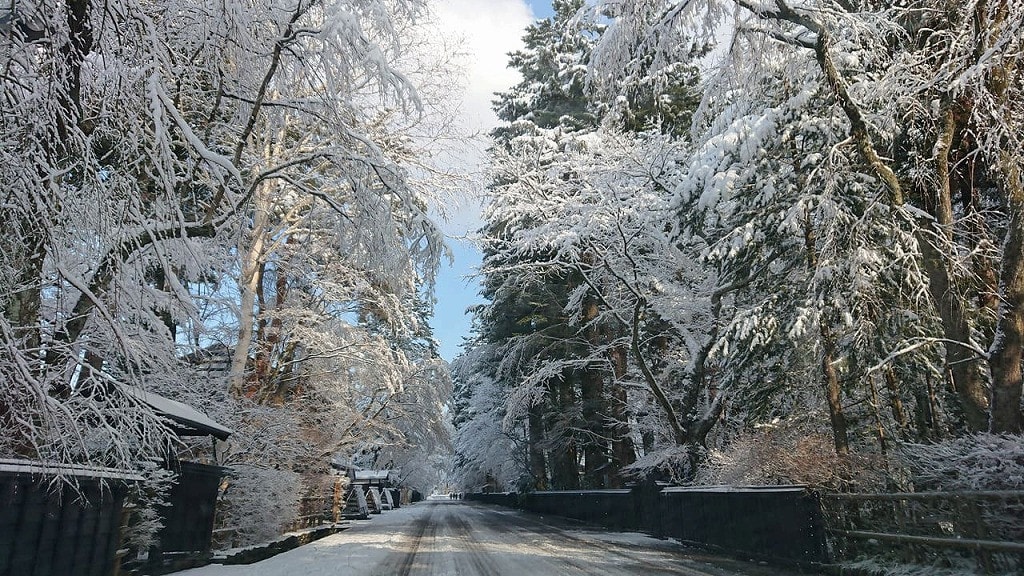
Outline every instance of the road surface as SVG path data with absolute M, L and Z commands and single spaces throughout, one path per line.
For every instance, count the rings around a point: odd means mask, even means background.
M 611 533 L 553 517 L 542 517 L 500 507 L 462 501 L 430 500 L 375 516 L 371 520 L 354 522 L 350 529 L 250 566 L 209 566 L 178 573 L 182 576 L 330 576 L 545 576 L 638 576 L 679 575 L 688 576 L 792 576 L 793 572 L 730 559 L 717 558 L 671 542 L 633 533 Z

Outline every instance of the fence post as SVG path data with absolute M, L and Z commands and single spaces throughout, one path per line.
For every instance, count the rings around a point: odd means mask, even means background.
M 957 500 L 955 505 L 962 524 L 966 529 L 966 536 L 973 539 L 986 540 L 990 537 L 981 513 L 979 500 L 971 498 Z M 977 565 L 986 574 L 994 574 L 995 570 L 992 556 L 987 550 L 977 549 Z
M 135 503 L 129 502 L 126 497 L 125 504 L 121 511 L 118 527 L 118 545 L 112 569 L 112 576 L 120 576 L 122 565 L 124 558 L 129 552 L 125 547 L 127 533 L 131 520 L 131 515 L 135 507 Z

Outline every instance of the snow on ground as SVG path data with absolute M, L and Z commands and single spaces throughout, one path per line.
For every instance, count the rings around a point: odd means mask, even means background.
M 388 556 L 408 549 L 410 537 L 401 531 L 418 515 L 416 506 L 407 506 L 379 515 L 372 515 L 370 520 L 352 522 L 349 529 L 251 565 L 219 565 L 215 564 L 176 573 L 176 576 L 231 576 L 235 575 L 256 576 L 336 576 L 340 574 L 357 574 L 369 567 L 380 565 Z
M 177 576 L 285 576 L 368 575 L 453 576 L 524 574 L 535 576 L 559 576 L 569 573 L 593 576 L 677 575 L 694 576 L 792 576 L 789 572 L 707 554 L 667 541 L 641 534 L 608 532 L 552 517 L 533 515 L 510 509 L 447 499 L 443 497 L 374 516 L 371 520 L 355 522 L 350 529 L 252 565 L 238 566 L 214 565 L 182 572 Z

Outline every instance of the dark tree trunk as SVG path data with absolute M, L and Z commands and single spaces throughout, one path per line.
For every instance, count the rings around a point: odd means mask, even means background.
M 1010 220 L 1004 245 L 1001 275 L 1002 281 L 1002 299 L 994 344 L 990 351 L 990 363 L 992 378 L 991 415 L 988 429 L 994 433 L 1009 433 L 1018 434 L 1024 431 L 1024 419 L 1021 412 L 1022 384 L 1021 362 L 1024 351 L 1024 185 L 1019 167 L 1013 165 L 1006 168 L 1008 207 Z M 1007 158 L 1004 163 L 1012 162 Z
M 573 371 L 565 370 L 560 379 L 553 383 L 555 403 L 555 409 L 550 416 L 552 423 L 548 428 L 549 436 L 546 440 L 549 450 L 549 459 L 551 470 L 551 483 L 553 489 L 580 489 L 580 481 L 577 444 L 572 424 L 576 423 L 573 414 L 577 407 Z
M 829 407 L 830 421 L 833 433 L 835 450 L 837 455 L 844 457 L 849 455 L 849 443 L 847 423 L 841 401 L 841 388 L 834 364 L 835 358 L 835 342 L 828 328 L 822 325 L 821 330 L 823 352 L 821 361 L 827 401 Z
M 867 380 L 869 388 L 871 402 L 872 414 L 875 424 L 875 432 L 881 453 L 885 455 L 888 451 L 888 443 L 884 423 L 881 412 L 880 399 L 875 381 L 875 375 L 868 375 Z
M 925 269 L 929 278 L 929 290 L 943 326 L 943 335 L 947 341 L 946 348 L 946 364 L 949 368 L 967 429 L 971 431 L 985 430 L 988 426 L 988 401 L 981 360 L 974 351 L 959 343 L 966 343 L 971 341 L 971 331 L 964 299 L 955 290 L 946 265 L 946 257 L 921 233 L 919 240 Z
M 607 421 L 608 413 L 603 371 L 596 365 L 592 364 L 581 370 L 579 375 L 581 390 L 581 407 L 585 437 L 583 448 L 584 453 L 583 486 L 587 488 L 602 488 L 607 486 L 609 469 L 609 440 L 611 436 Z M 592 351 L 600 346 L 600 332 L 594 324 L 598 315 L 598 306 L 596 298 L 588 298 L 584 304 L 583 320 L 588 343 Z
M 581 390 L 582 410 L 586 439 L 583 447 L 584 453 L 583 484 L 584 488 L 606 488 L 609 459 L 607 444 L 610 435 L 606 425 L 606 407 L 603 375 L 598 369 L 585 369 L 581 375 Z
M 925 389 L 920 389 L 915 392 L 915 401 L 916 405 L 915 414 L 916 436 L 919 441 L 925 441 L 933 439 L 933 433 L 936 424 L 934 412 L 932 408 L 931 400 L 929 390 Z
M 609 416 L 612 423 L 612 440 L 611 487 L 620 487 L 625 483 L 621 475 L 621 469 L 634 463 L 636 459 L 636 455 L 627 418 L 627 390 L 619 383 L 626 375 L 628 351 L 625 347 L 617 347 L 611 352 L 613 367 L 613 381 L 609 387 Z
M 889 404 L 892 415 L 900 433 L 900 437 L 904 440 L 910 440 L 909 423 L 900 395 L 899 386 L 894 369 L 889 365 L 884 372 L 884 378 L 888 395 Z
M 533 481 L 533 488 L 537 490 L 547 490 L 549 485 L 546 462 L 543 446 L 545 435 L 543 422 L 544 404 L 540 403 L 531 407 L 528 413 L 528 447 L 529 471 Z

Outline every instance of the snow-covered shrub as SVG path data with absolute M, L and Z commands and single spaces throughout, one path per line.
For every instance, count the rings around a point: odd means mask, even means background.
M 912 444 L 904 446 L 900 452 L 900 458 L 912 473 L 916 489 L 920 491 L 929 490 L 951 491 L 972 490 L 1024 490 L 1024 436 L 980 433 L 933 444 Z
M 901 456 L 912 473 L 917 491 L 971 492 L 976 491 L 1024 491 L 1024 436 L 980 433 L 929 445 L 909 445 L 902 450 Z M 970 513 L 983 522 L 989 537 L 997 540 L 1024 541 L 1024 497 L 1005 499 L 981 500 L 972 503 Z
M 910 481 L 907 490 L 935 494 L 901 502 L 896 506 L 891 502 L 863 503 L 856 509 L 862 521 L 869 521 L 875 531 L 957 539 L 1017 542 L 1024 540 L 1024 498 L 1007 491 L 1024 491 L 1024 436 L 980 433 L 930 444 L 905 444 L 895 450 L 891 464 L 894 472 L 906 473 Z M 877 546 L 861 551 L 856 560 L 846 565 L 873 574 L 897 574 L 901 576 L 993 574 L 1019 574 L 1024 560 L 1019 555 L 990 552 L 984 557 L 982 549 L 966 552 L 958 547 L 936 546 L 927 548 L 927 553 L 913 553 L 913 563 L 907 560 L 907 548 Z
M 128 524 L 125 532 L 123 546 L 137 553 L 147 553 L 150 547 L 156 544 L 159 532 L 163 527 L 163 522 L 160 514 L 163 507 L 167 505 L 167 500 L 177 475 L 172 471 L 162 467 L 158 461 L 148 461 L 141 464 L 143 468 L 139 473 L 144 480 L 133 484 L 127 500 L 127 506 L 131 511 Z
M 735 438 L 723 448 L 709 451 L 706 463 L 698 473 L 697 484 L 757 485 L 772 484 L 805 484 L 816 488 L 837 489 L 853 485 L 862 490 L 879 482 L 876 470 L 880 467 L 869 457 L 856 455 L 841 459 L 836 455 L 832 439 L 827 433 L 803 430 L 799 427 L 777 427 L 746 432 Z
M 247 465 L 235 465 L 222 499 L 219 505 L 219 527 L 235 529 L 238 543 L 243 546 L 268 541 L 281 534 L 285 525 L 293 521 L 299 515 L 299 505 L 302 492 L 302 476 L 292 471 L 263 468 Z

